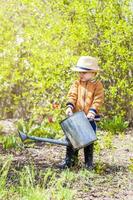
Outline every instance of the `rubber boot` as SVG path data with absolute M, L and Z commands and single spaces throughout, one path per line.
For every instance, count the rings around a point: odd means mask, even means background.
M 74 166 L 78 163 L 78 150 L 74 150 L 71 146 L 68 146 L 66 149 L 66 157 L 63 163 L 59 165 L 59 168 L 62 169 L 70 168 Z
M 93 146 L 95 145 L 91 144 L 90 145 L 84 148 L 84 152 L 85 164 L 85 168 L 89 170 L 92 170 L 93 168 Z
M 86 169 L 91 170 L 93 170 L 94 166 L 93 165 L 93 154 L 94 144 L 92 144 L 88 145 L 88 146 L 84 148 L 84 152 L 85 164 Z M 96 134 L 96 125 L 94 121 L 90 121 L 90 123 L 92 127 Z

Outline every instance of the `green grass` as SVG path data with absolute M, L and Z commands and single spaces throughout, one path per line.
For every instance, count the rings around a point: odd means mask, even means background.
M 7 199 L 14 200 L 49 200 L 72 200 L 77 193 L 78 191 L 78 187 L 77 183 L 81 185 L 79 186 L 85 191 L 83 192 L 88 192 L 89 190 L 88 186 L 84 186 L 88 183 L 89 178 L 93 178 L 98 175 L 94 172 L 90 172 L 84 169 L 76 170 L 67 170 L 61 171 L 54 169 L 48 168 L 43 170 L 43 169 L 39 170 L 32 164 L 23 166 L 18 170 L 15 169 L 12 162 L 12 157 L 10 156 L 4 160 L 1 156 L 0 158 L 0 162 L 2 163 L 0 171 L 0 200 L 9 200 Z
M 13 173 L 16 173 L 16 177 L 17 182 L 14 184 L 10 181 L 13 179 L 9 179 L 10 170 L 12 162 L 12 157 L 8 157 L 6 160 L 2 160 L 2 157 L 1 159 L 2 167 L 1 165 L 0 176 L 0 199 L 3 200 L 9 199 L 12 200 L 16 199 L 17 200 L 21 199 L 28 200 L 50 200 L 48 199 L 57 200 L 69 200 L 73 199 L 75 192 L 71 187 L 71 184 L 75 178 L 75 177 L 74 173 L 66 171 L 63 172 L 57 176 L 57 173 L 53 170 L 49 168 L 48 169 L 44 171 L 40 170 L 38 175 L 37 169 L 35 169 L 34 165 L 26 165 L 19 171 Z

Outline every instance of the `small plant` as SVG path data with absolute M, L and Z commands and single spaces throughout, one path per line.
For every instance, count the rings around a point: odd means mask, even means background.
M 102 149 L 100 143 L 97 141 L 96 140 L 94 147 L 95 148 L 95 152 L 96 154 L 100 154 L 100 153 Z
M 33 125 L 33 120 L 26 121 L 22 119 L 20 119 L 17 124 L 18 128 L 18 130 L 19 130 L 24 133 L 26 134 L 29 133 Z
M 73 183 L 74 182 L 77 180 L 77 174 L 76 174 L 73 172 L 69 170 L 66 170 L 62 172 L 61 175 L 60 181 L 57 182 L 61 182 L 65 187 L 71 187 L 71 186 Z
M 103 174 L 105 172 L 106 166 L 104 163 L 100 162 L 98 162 L 97 164 L 96 162 L 95 170 L 97 174 Z
M 44 175 L 43 182 L 43 187 L 46 188 L 56 185 L 55 184 L 56 179 L 54 171 L 49 168 L 45 173 Z
M 20 172 L 20 186 L 22 189 L 26 187 L 27 189 L 30 188 L 34 187 L 35 183 L 35 169 L 33 165 L 31 166 L 24 166 L 23 170 Z
M 128 122 L 126 121 L 124 121 L 123 117 L 119 116 L 115 116 L 111 119 L 105 119 L 100 122 L 100 126 L 101 128 L 110 132 L 114 134 L 122 133 L 126 130 L 128 126 Z
M 17 138 L 15 135 L 8 135 L 10 136 L 6 136 L 4 137 L 2 142 L 3 146 L 3 147 L 5 150 L 13 148 L 17 148 L 18 147 L 18 143 Z
M 3 161 L 2 159 L 2 162 L 0 157 L 0 163 L 2 163 L 3 164 L 1 169 L 0 170 L 0 192 L 5 189 L 6 185 L 7 178 L 8 174 L 11 164 L 13 158 L 11 157 L 13 156 L 9 156 L 6 160 Z M 3 163 L 4 161 L 4 165 Z
M 103 136 L 103 140 L 102 138 L 104 148 L 110 149 L 113 148 L 113 139 L 114 137 L 112 133 L 108 132 L 107 134 Z

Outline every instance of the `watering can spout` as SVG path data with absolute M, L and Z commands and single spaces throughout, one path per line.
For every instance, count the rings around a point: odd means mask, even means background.
M 20 137 L 22 141 L 24 141 L 28 138 L 26 134 L 20 131 L 19 132 L 19 137 Z
M 45 138 L 33 136 L 26 135 L 25 133 L 19 131 L 19 136 L 23 142 L 28 139 L 35 141 L 41 142 L 45 142 L 54 144 L 66 146 L 70 146 L 70 142 L 66 139 L 64 139 L 66 138 L 57 140 L 55 139 Z

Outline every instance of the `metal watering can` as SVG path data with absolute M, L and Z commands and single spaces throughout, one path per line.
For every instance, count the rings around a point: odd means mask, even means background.
M 74 113 L 72 116 L 71 116 L 63 120 L 60 124 L 64 133 L 66 137 L 63 139 L 55 140 L 57 139 L 44 138 L 32 136 L 29 136 L 19 131 L 19 135 L 22 141 L 25 141 L 26 139 L 30 139 L 35 141 L 46 142 L 50 143 L 55 144 L 66 146 L 72 146 L 76 151 L 76 149 L 80 149 L 92 143 L 97 139 L 96 136 L 96 135 L 88 119 L 83 111 L 82 111 Z

